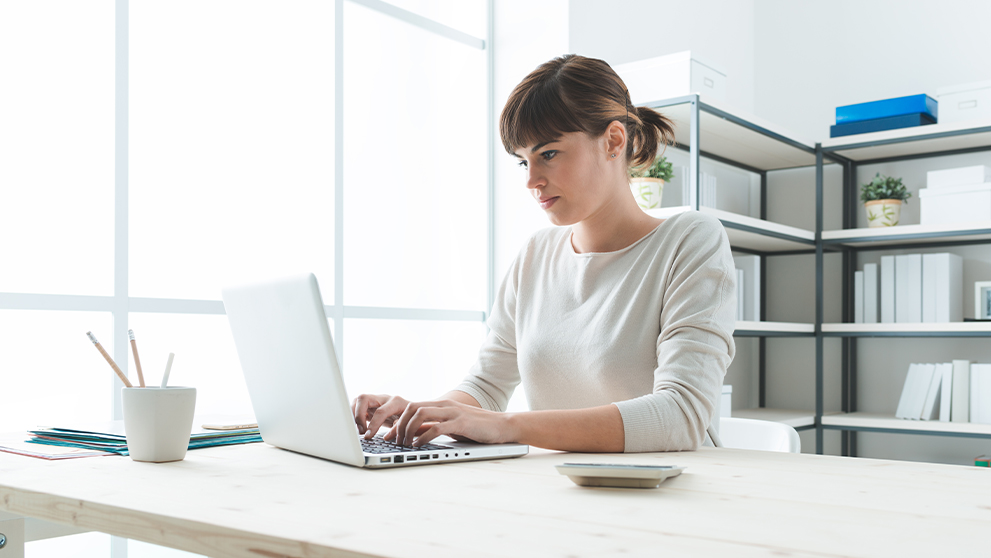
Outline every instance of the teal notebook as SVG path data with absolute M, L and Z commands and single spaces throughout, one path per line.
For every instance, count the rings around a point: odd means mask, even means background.
M 46 427 L 29 431 L 31 438 L 25 441 L 30 443 L 111 452 L 121 455 L 128 455 L 123 420 L 89 425 L 79 425 L 75 428 L 64 428 Z M 258 442 L 262 441 L 258 428 L 234 430 L 208 430 L 194 426 L 188 448 L 192 449 Z M 244 424 L 251 421 L 219 421 L 214 418 L 209 423 L 217 423 Z M 205 421 L 197 417 L 194 424 L 201 424 Z

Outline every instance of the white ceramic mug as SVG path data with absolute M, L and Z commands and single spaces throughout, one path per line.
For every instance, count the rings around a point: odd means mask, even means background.
M 188 448 L 191 434 L 196 398 L 196 389 L 191 387 L 158 387 L 144 387 L 122 388 L 124 423 L 129 455 L 134 461 L 157 462 L 179 461 L 183 459 Z

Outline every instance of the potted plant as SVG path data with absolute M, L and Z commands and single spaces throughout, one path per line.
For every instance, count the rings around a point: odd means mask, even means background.
M 639 206 L 643 209 L 653 209 L 660 208 L 662 198 L 664 183 L 670 181 L 673 177 L 672 164 L 661 155 L 650 167 L 642 167 L 633 171 L 630 178 L 632 192 Z
M 906 203 L 911 194 L 907 191 L 900 178 L 877 175 L 868 183 L 862 185 L 861 194 L 861 200 L 865 205 L 869 227 L 895 226 L 899 223 L 901 204 Z

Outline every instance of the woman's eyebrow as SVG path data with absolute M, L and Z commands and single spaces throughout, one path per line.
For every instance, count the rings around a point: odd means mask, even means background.
M 559 141 L 559 138 L 555 138 L 550 140 L 539 143 L 536 145 L 531 149 L 531 153 L 534 153 L 541 148 L 551 143 L 555 143 L 555 142 Z
M 541 148 L 551 143 L 559 142 L 560 138 L 553 139 L 536 144 L 531 150 L 531 153 L 534 153 Z M 513 151 L 512 155 L 520 159 L 524 158 L 517 153 Z

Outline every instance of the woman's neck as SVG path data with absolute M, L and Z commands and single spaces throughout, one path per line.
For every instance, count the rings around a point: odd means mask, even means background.
M 620 250 L 629 246 L 655 229 L 663 221 L 646 214 L 636 203 L 631 195 L 622 196 L 618 195 L 602 206 L 593 214 L 572 226 L 572 244 L 576 253 L 610 252 Z

